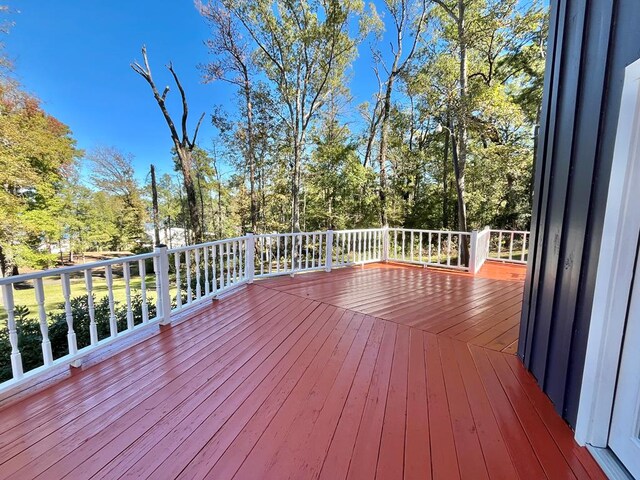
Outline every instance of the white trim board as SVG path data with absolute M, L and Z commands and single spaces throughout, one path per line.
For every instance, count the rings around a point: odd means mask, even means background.
M 607 448 L 594 447 L 590 445 L 587 445 L 588 450 L 610 480 L 634 480 L 633 476 L 628 472 L 624 466 L 611 450 Z
M 640 209 L 638 205 L 638 187 L 640 183 L 640 59 L 626 68 L 608 194 L 588 339 L 575 435 L 576 441 L 581 445 L 589 444 L 596 447 L 607 448 L 609 430 L 622 342 L 640 228 Z

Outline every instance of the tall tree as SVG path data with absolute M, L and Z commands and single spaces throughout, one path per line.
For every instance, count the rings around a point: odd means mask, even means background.
M 57 210 L 57 194 L 62 187 L 63 181 L 81 154 L 77 149 L 69 128 L 43 110 L 38 100 L 25 92 L 14 82 L 8 79 L 0 79 L 0 269 L 3 275 L 15 273 L 20 266 L 46 266 L 51 262 L 39 249 L 48 237 L 58 234 L 56 214 Z
M 161 111 L 168 126 L 183 177 L 184 186 L 186 194 L 190 220 L 194 242 L 200 244 L 203 240 L 203 226 L 198 204 L 196 189 L 192 172 L 192 154 L 195 147 L 199 128 L 204 117 L 204 112 L 200 117 L 196 125 L 193 135 L 189 136 L 187 123 L 189 110 L 185 92 L 171 62 L 167 67 L 172 76 L 181 96 L 182 103 L 181 132 L 179 133 L 165 103 L 169 89 L 167 85 L 161 95 L 152 76 L 145 46 L 142 46 L 143 66 L 136 62 L 131 64 L 131 68 L 143 78 L 144 78 L 151 88 L 154 98 Z
M 256 150 L 256 135 L 254 131 L 253 92 L 252 72 L 254 67 L 250 55 L 250 46 L 241 36 L 240 29 L 231 13 L 223 3 L 210 1 L 206 4 L 197 3 L 200 12 L 207 20 L 212 30 L 212 38 L 206 41 L 211 53 L 217 57 L 214 61 L 204 66 L 206 81 L 223 80 L 235 85 L 240 89 L 244 104 L 245 125 L 246 133 L 242 147 L 245 166 L 249 173 L 251 231 L 256 233 L 259 214 L 258 196 L 256 185 L 256 171 L 257 167 Z
M 140 247 L 147 240 L 144 227 L 146 217 L 144 205 L 141 196 L 141 190 L 135 177 L 132 162 L 132 156 L 124 154 L 114 147 L 98 147 L 87 155 L 92 167 L 91 179 L 94 185 L 99 189 L 111 195 L 113 200 L 117 202 L 120 212 L 117 220 L 119 236 L 113 239 L 115 249 Z
M 385 69 L 388 73 L 384 86 L 384 94 L 380 105 L 378 162 L 380 179 L 379 195 L 380 199 L 380 219 L 382 225 L 386 225 L 388 221 L 387 216 L 387 169 L 388 135 L 392 104 L 392 95 L 395 83 L 399 76 L 403 74 L 413 57 L 425 24 L 427 12 L 426 0 L 418 0 L 413 2 L 404 0 L 386 0 L 385 4 L 388 12 L 393 20 L 394 32 L 394 40 L 391 45 L 392 61 L 391 66 Z M 409 47 L 405 55 L 405 39 L 407 35 L 412 38 L 409 42 Z M 377 54 L 377 58 L 382 58 L 382 54 Z
M 356 14 L 362 12 L 363 5 L 360 0 L 341 1 L 337 0 L 302 0 L 286 2 L 274 2 L 270 0 L 229 0 L 226 4 L 242 24 L 257 47 L 256 61 L 266 76 L 274 86 L 283 109 L 281 116 L 285 124 L 291 151 L 291 225 L 293 230 L 300 230 L 300 198 L 302 163 L 307 147 L 307 136 L 312 121 L 324 104 L 331 91 L 343 87 L 345 71 L 355 56 L 357 40 L 349 35 L 349 24 Z

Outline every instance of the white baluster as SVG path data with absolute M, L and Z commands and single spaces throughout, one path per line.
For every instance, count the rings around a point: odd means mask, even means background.
M 304 237 L 304 249 L 302 250 L 304 253 L 305 270 L 308 269 L 309 265 L 308 260 L 309 262 L 309 237 L 310 236 L 306 235 L 305 236 L 300 238 L 302 243 Z
M 191 256 L 189 250 L 185 250 L 185 256 L 186 284 L 187 296 L 186 303 L 189 304 L 192 302 L 192 295 L 193 293 L 191 283 Z
M 277 248 L 277 257 L 276 272 L 279 273 L 280 271 L 281 259 L 281 255 L 280 248 L 281 238 L 280 236 L 276 236 Z
M 526 253 L 527 235 L 526 231 L 523 235 L 522 247 L 521 260 L 522 262 L 526 261 L 525 257 Z
M 174 258 L 174 262 L 176 277 L 176 284 L 177 290 L 176 299 L 177 309 L 182 308 L 182 297 L 181 274 L 181 269 L 180 252 L 176 252 Z
M 269 257 L 269 261 L 268 272 L 270 275 L 272 272 L 272 238 L 270 235 L 268 238 Z
M 97 326 L 95 318 L 95 312 L 93 292 L 92 272 L 91 268 L 84 271 L 85 284 L 87 295 L 87 303 L 90 322 L 89 328 L 91 345 L 95 345 L 98 341 L 98 337 Z M 46 317 L 45 322 L 46 324 Z
M 510 241 L 509 256 L 509 260 L 512 260 L 513 256 L 513 252 L 514 236 L 514 232 L 512 231 L 510 235 Z
M 43 356 L 44 365 L 46 366 L 50 365 L 53 361 L 51 345 L 48 334 L 48 329 L 47 318 L 44 305 L 45 300 L 43 284 L 42 278 L 36 278 L 34 282 L 35 286 L 35 294 L 38 307 L 38 312 L 41 335 L 42 335 L 42 341 L 41 345 Z
M 194 252 L 195 254 L 195 260 L 196 282 L 196 299 L 200 300 L 201 296 L 201 284 L 200 261 L 200 248 L 196 248 Z
M 110 315 L 109 316 L 110 336 L 114 337 L 118 335 L 118 331 L 116 318 L 115 313 L 115 304 L 113 290 L 113 274 L 111 265 L 107 265 L 105 268 L 105 272 L 107 291 Z
M 441 234 L 439 231 L 438 236 L 438 258 L 437 262 L 439 265 L 442 261 L 441 260 Z
M 410 233 L 410 243 L 411 241 L 410 253 L 411 259 L 409 260 L 413 261 L 414 259 L 414 234 L 413 229 Z
M 428 243 L 429 247 L 428 248 L 428 252 L 429 258 L 428 263 L 433 263 L 432 258 L 432 232 L 429 232 L 428 235 Z
M 144 259 L 140 259 L 138 263 L 139 273 L 141 284 L 141 299 L 142 303 L 141 307 L 142 323 L 144 324 L 148 323 L 149 318 L 148 301 L 147 297 L 146 276 L 146 264 Z
M 237 252 L 238 242 L 232 242 L 231 244 L 232 256 L 232 262 L 233 268 L 232 272 L 233 276 L 233 280 L 232 283 L 236 283 L 238 275 L 237 272 Z
M 502 240 L 502 231 L 499 232 L 498 247 L 498 256 L 499 260 L 501 258 Z
M 423 232 L 419 232 L 419 259 L 420 263 L 423 263 Z
M 204 266 L 205 288 L 205 296 L 209 296 L 210 292 L 209 266 L 208 259 L 208 253 L 209 247 L 207 246 L 203 248 L 203 253 L 204 259 L 203 257 Z
M 244 253 L 246 250 L 246 240 L 239 240 L 238 243 L 238 253 L 239 257 L 238 266 L 238 275 L 241 279 L 243 278 L 243 274 L 246 270 L 246 266 L 243 260 L 244 260 Z
M 287 271 L 288 269 L 288 253 L 287 249 L 288 237 L 286 234 L 283 238 L 284 238 L 284 263 L 283 267 L 284 271 Z
M 264 274 L 265 251 L 265 239 L 264 237 L 260 237 L 259 241 L 260 249 L 260 275 Z
M 228 241 L 225 245 L 226 255 L 226 286 L 232 285 L 231 284 L 231 267 L 230 254 L 231 256 L 230 249 L 230 245 Z
M 123 269 L 125 284 L 126 307 L 127 313 L 126 312 L 127 324 L 127 328 L 132 329 L 134 325 L 132 308 L 131 301 L 130 276 L 130 266 L 128 262 L 123 263 Z
M 313 247 L 311 261 L 311 267 L 312 269 L 315 268 L 316 246 L 316 236 L 315 232 L 312 236 L 312 245 Z
M 451 232 L 449 232 L 447 236 L 447 265 L 450 266 L 451 254 Z
M 20 351 L 19 350 L 17 328 L 15 318 L 15 310 L 13 294 L 13 286 L 9 284 L 2 286 L 3 290 L 3 294 L 4 304 L 7 315 L 7 324 L 11 349 L 10 362 L 11 360 L 12 374 L 14 379 L 20 379 L 23 375 L 23 368 Z
M 64 302 L 65 315 L 68 331 L 67 335 L 68 341 L 69 354 L 74 356 L 77 352 L 77 346 L 76 335 L 74 330 L 72 309 L 71 302 L 71 292 L 69 274 L 62 274 L 61 277 Z
M 219 248 L 218 255 L 219 260 L 220 282 L 220 290 L 224 289 L 225 287 L 225 267 L 224 248 L 224 244 L 220 243 L 218 247 Z
M 461 259 L 462 255 L 461 255 L 463 250 L 462 235 L 460 234 L 458 234 L 458 255 L 457 266 L 460 267 L 461 265 Z
M 394 242 L 394 259 L 397 259 L 398 257 L 398 231 L 396 230 L 394 230 L 393 238 Z
M 323 247 L 323 234 L 319 234 L 319 240 L 318 263 L 318 267 L 320 267 L 327 264 L 327 260 L 325 257 L 325 261 L 324 264 L 322 263 Z M 332 252 L 329 252 L 329 257 L 333 260 L 332 256 Z
M 218 271 L 216 267 L 217 248 L 215 244 L 211 248 L 212 258 L 211 263 L 212 261 L 211 269 L 212 267 L 212 293 L 214 294 L 217 292 L 218 288 Z

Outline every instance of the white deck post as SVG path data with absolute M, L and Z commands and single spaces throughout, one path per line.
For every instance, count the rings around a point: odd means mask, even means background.
M 389 258 L 389 229 L 388 225 L 385 225 L 382 229 L 383 250 L 382 255 L 382 261 L 387 262 Z
M 160 300 L 158 304 L 160 308 L 157 315 L 160 320 L 160 324 L 165 325 L 170 323 L 171 309 L 171 303 L 169 275 L 169 258 L 167 248 L 165 245 L 159 245 L 155 247 L 155 251 L 158 255 L 158 272 L 156 272 L 156 284 L 157 294 Z
M 472 230 L 470 237 L 470 244 L 469 267 L 469 272 L 473 274 L 477 273 L 476 265 L 477 261 L 476 261 L 478 253 L 478 230 Z
M 255 239 L 253 233 L 249 232 L 246 236 L 245 249 L 245 276 L 246 280 L 249 284 L 253 283 L 254 277 L 255 268 L 254 263 L 255 243 Z
M 9 334 L 9 338 L 11 349 L 10 360 L 12 369 L 13 379 L 20 379 L 23 375 L 23 368 L 20 350 L 19 351 L 17 328 L 15 318 L 13 292 L 13 288 L 12 284 L 2 285 L 4 304 L 7 316 L 7 326 Z
M 327 230 L 326 239 L 326 243 L 325 247 L 326 251 L 325 257 L 326 255 L 325 270 L 326 272 L 330 272 L 332 268 L 332 263 L 333 241 L 333 230 Z

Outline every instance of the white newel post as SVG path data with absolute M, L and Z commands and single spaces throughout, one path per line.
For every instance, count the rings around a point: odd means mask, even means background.
M 167 248 L 165 245 L 156 246 L 155 250 L 158 255 L 158 259 L 157 263 L 158 267 L 158 272 L 156 272 L 157 294 L 160 300 L 158 303 L 159 309 L 157 315 L 160 320 L 160 324 L 165 325 L 171 323 L 171 303 L 169 275 L 169 258 Z
M 473 274 L 477 273 L 477 265 L 478 245 L 478 230 L 472 230 L 470 237 L 470 244 L 469 267 L 469 272 L 473 273 Z
M 382 257 L 382 261 L 387 262 L 389 257 L 389 227 L 385 225 L 382 229 L 383 247 Z
M 247 283 L 252 284 L 254 279 L 255 267 L 254 263 L 255 259 L 255 239 L 253 233 L 247 233 L 246 237 L 245 248 L 245 276 Z
M 325 270 L 326 272 L 330 272 L 332 268 L 333 243 L 333 230 L 328 230 L 326 236 L 326 244 L 325 246 L 326 250 L 325 259 L 326 257 Z
M 15 318 L 13 292 L 13 286 L 10 284 L 7 285 L 3 285 L 3 292 L 4 304 L 7 315 L 7 326 L 9 334 L 9 339 L 11 347 L 10 361 L 11 363 L 13 378 L 18 379 L 23 376 L 23 367 L 18 344 L 18 338 Z

